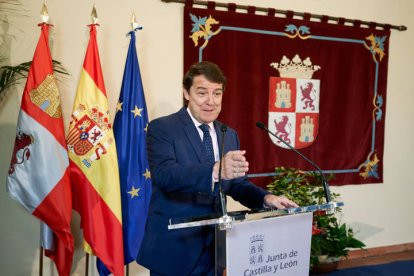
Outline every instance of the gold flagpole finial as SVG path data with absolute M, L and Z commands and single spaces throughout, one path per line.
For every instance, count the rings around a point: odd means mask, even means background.
M 47 8 L 45 1 L 44 1 L 41 11 L 40 15 L 42 22 L 42 23 L 46 23 L 47 24 L 49 20 L 49 16 Z
M 91 20 L 92 24 L 98 24 L 98 17 L 96 9 L 96 5 L 94 4 L 91 14 Z
M 131 28 L 133 32 L 138 26 L 137 20 L 136 19 L 135 12 L 133 12 L 131 19 Z

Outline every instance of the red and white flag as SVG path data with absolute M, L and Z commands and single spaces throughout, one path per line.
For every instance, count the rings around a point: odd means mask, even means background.
M 73 239 L 70 229 L 72 201 L 71 185 L 69 175 L 69 163 L 62 116 L 60 98 L 56 79 L 54 75 L 48 39 L 49 35 L 49 24 L 41 23 L 41 34 L 36 48 L 28 76 L 21 103 L 21 108 L 18 120 L 16 138 L 7 181 L 7 190 L 11 197 L 18 201 L 22 206 L 48 226 L 53 232 L 53 248 L 47 251 L 46 255 L 52 258 L 60 275 L 70 275 L 74 249 Z

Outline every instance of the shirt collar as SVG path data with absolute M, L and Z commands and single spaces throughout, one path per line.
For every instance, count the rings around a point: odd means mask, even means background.
M 198 129 L 200 125 L 201 125 L 203 124 L 199 122 L 192 114 L 189 108 L 187 106 L 187 111 L 194 124 Z M 211 132 L 212 131 L 215 132 L 214 125 L 214 123 L 212 122 L 206 125 L 210 126 L 209 127 Z

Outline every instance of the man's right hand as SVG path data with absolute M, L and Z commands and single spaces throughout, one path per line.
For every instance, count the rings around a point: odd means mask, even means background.
M 246 160 L 245 156 L 246 150 L 237 150 L 235 151 L 231 151 L 227 152 L 223 158 L 222 163 L 222 179 L 229 180 L 240 177 L 245 176 L 248 170 L 249 164 Z M 214 178 L 218 180 L 219 167 L 220 163 L 219 161 L 215 163 L 213 170 Z

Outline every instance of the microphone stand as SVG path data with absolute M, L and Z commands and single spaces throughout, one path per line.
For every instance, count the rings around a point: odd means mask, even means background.
M 222 187 L 222 161 L 224 157 L 224 140 L 227 129 L 227 126 L 223 124 L 221 128 L 222 133 L 221 150 L 220 148 L 221 156 L 219 162 L 218 184 L 218 188 L 220 201 L 220 205 L 222 214 L 222 216 L 226 216 L 227 214 L 226 204 L 225 202 L 224 193 Z
M 267 128 L 265 126 L 262 122 L 256 122 L 256 126 L 266 131 L 280 141 L 290 149 L 292 150 L 317 169 L 320 174 L 322 178 L 322 182 L 325 194 L 325 197 L 327 202 L 325 203 L 330 203 L 331 201 L 331 197 L 328 184 L 323 172 L 322 171 L 319 167 L 319 166 L 305 156 L 286 142 L 281 138 L 275 134 L 273 133 Z
M 226 230 L 231 228 L 232 226 L 232 221 L 230 216 L 228 216 L 226 206 L 225 196 L 222 187 L 222 161 L 224 157 L 224 142 L 225 136 L 227 129 L 227 125 L 223 124 L 221 128 L 222 133 L 221 150 L 220 148 L 221 156 L 219 162 L 218 184 L 218 188 L 220 204 L 222 216 L 220 220 L 219 226 L 220 230 Z

